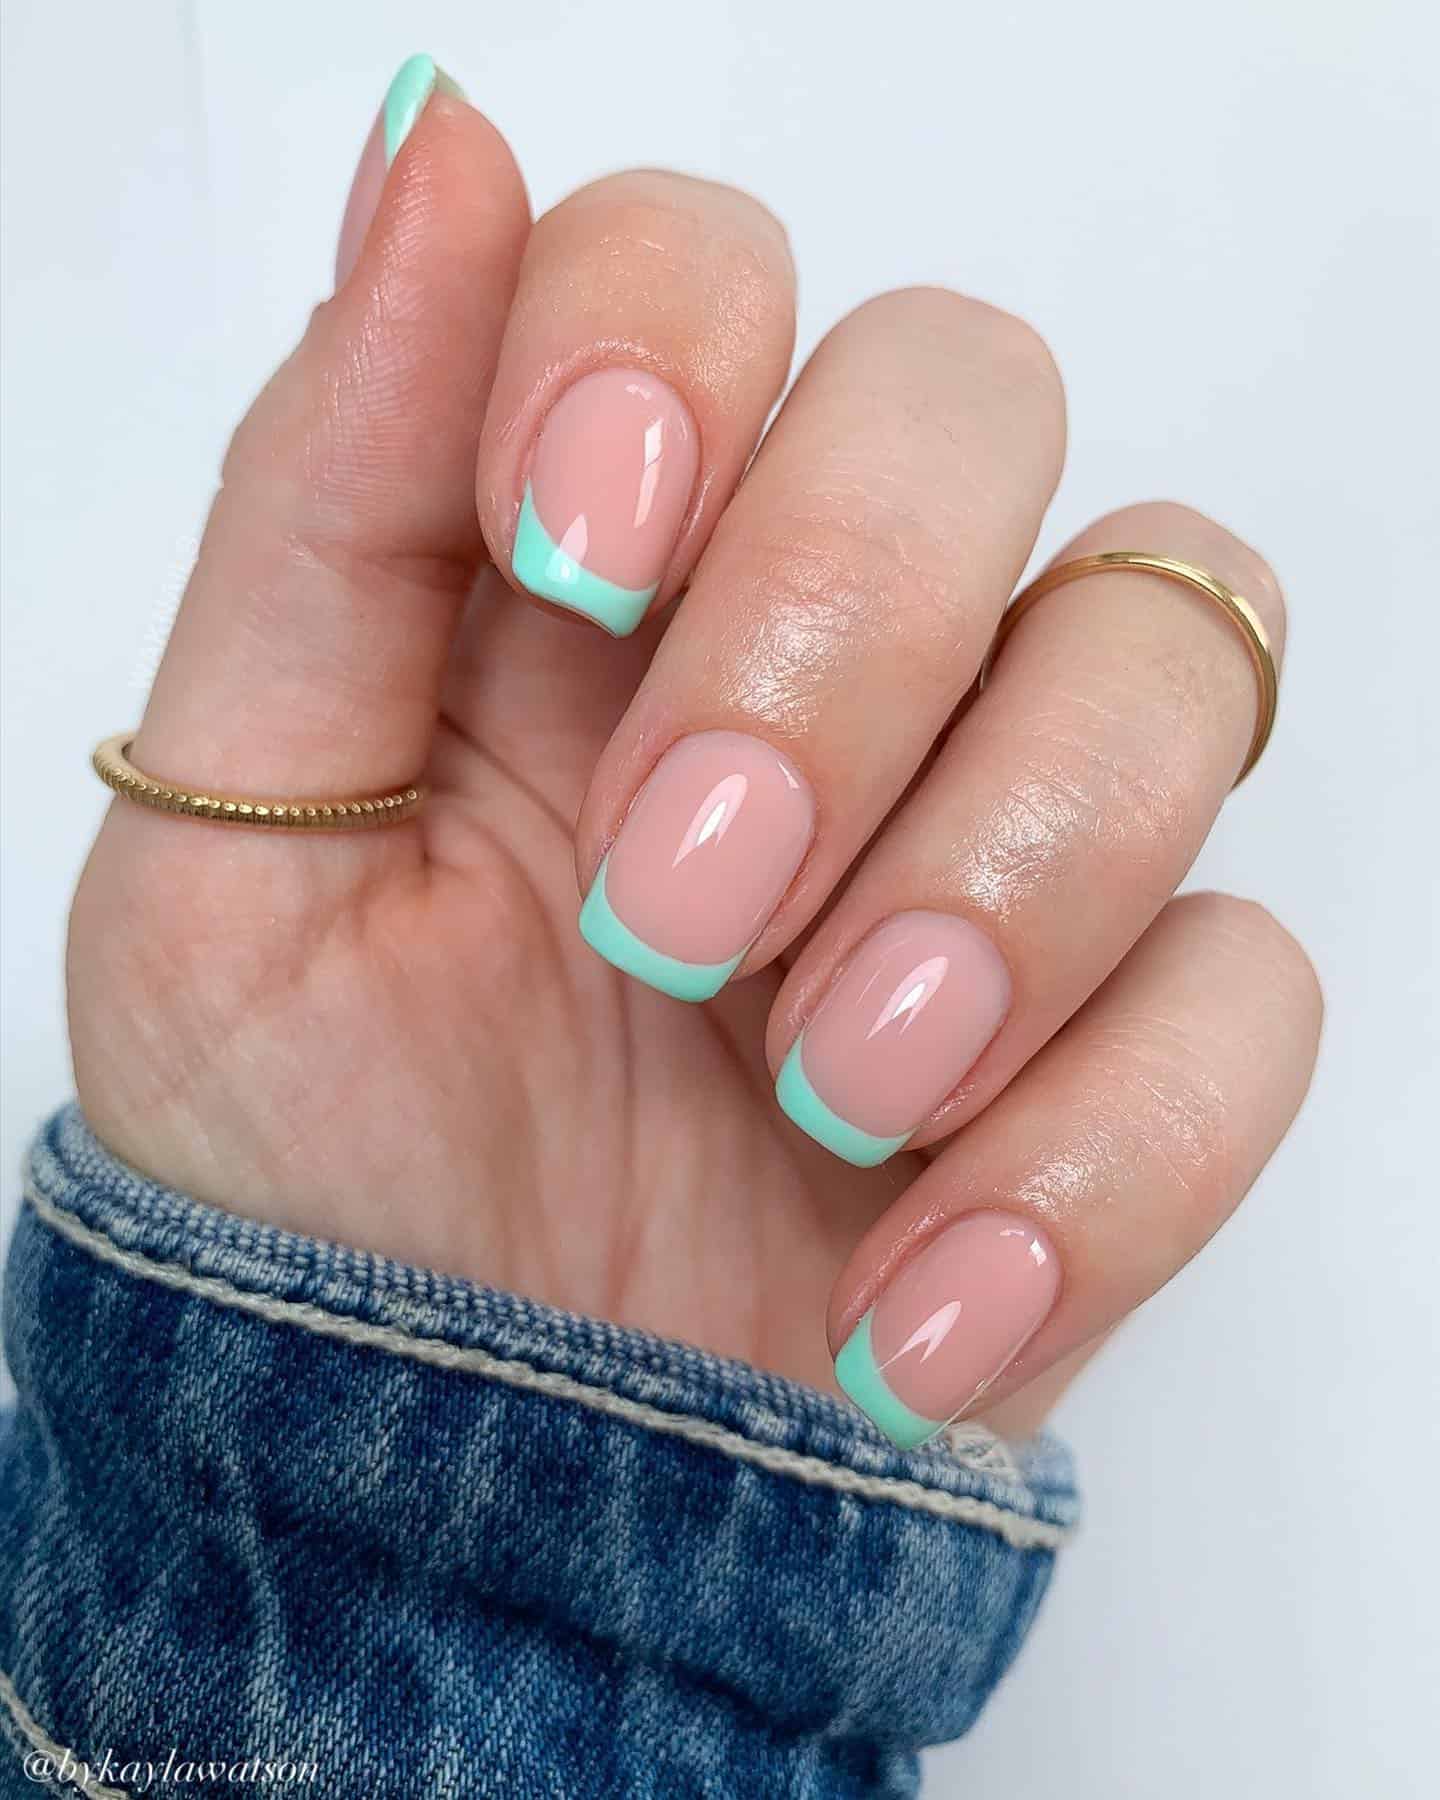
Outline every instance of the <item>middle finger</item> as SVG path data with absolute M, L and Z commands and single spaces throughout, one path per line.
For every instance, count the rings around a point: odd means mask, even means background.
M 830 333 L 802 375 L 716 534 L 633 702 L 601 759 L 578 825 L 577 862 L 587 897 L 580 926 L 591 945 L 622 969 L 682 999 L 706 999 L 739 969 L 757 970 L 807 925 L 914 775 L 973 678 L 1000 611 L 1027 557 L 1060 470 L 1064 432 L 1063 397 L 1050 355 L 1032 330 L 1007 314 L 938 289 L 890 294 L 861 308 Z

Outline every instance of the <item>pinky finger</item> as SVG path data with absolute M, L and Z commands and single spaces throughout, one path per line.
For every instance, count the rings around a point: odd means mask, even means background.
M 985 1398 L 988 1410 L 1103 1334 L 1175 1274 L 1231 1214 L 1272 1154 L 1299 1108 L 1314 1067 L 1322 1008 L 1316 977 L 1302 950 L 1263 908 L 1205 893 L 1173 902 L 1105 985 L 999 1098 L 925 1171 L 862 1241 L 834 1290 L 829 1326 L 838 1382 L 897 1443 L 918 1445 Z

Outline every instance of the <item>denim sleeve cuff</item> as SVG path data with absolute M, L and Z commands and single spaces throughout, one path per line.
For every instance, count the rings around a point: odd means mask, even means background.
M 515 1295 L 245 1221 L 150 1182 L 115 1160 L 70 1106 L 35 1141 L 5 1285 L 5 1340 L 19 1404 L 0 1435 L 0 1723 L 23 1750 L 36 1733 L 82 1757 L 315 1755 L 324 1793 L 903 1794 L 915 1791 L 917 1749 L 965 1732 L 1025 1637 L 1077 1508 L 1068 1455 L 1048 1438 L 1015 1451 L 972 1427 L 913 1453 L 897 1451 L 854 1409 L 817 1391 L 649 1334 L 567 1314 Z

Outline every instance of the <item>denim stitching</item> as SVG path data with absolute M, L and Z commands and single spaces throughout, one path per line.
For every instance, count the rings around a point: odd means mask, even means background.
M 34 1751 L 41 1753 L 58 1763 L 66 1757 L 75 1765 L 85 1767 L 85 1759 L 53 1740 L 30 1712 L 7 1674 L 0 1669 L 0 1698 L 16 1730 Z M 46 1785 L 54 1792 L 77 1790 L 91 1800 L 133 1800 L 128 1791 L 112 1787 L 77 1773 L 76 1777 L 62 1781 L 58 1777 L 46 1776 Z M 34 1776 L 27 1774 L 27 1779 L 34 1781 Z
M 132 1276 L 277 1324 L 288 1324 L 349 1345 L 378 1350 L 449 1371 L 470 1373 L 518 1389 L 568 1401 L 659 1435 L 672 1436 L 784 1477 L 868 1501 L 882 1502 L 994 1532 L 1014 1548 L 1057 1550 L 1069 1535 L 1065 1528 L 971 1496 L 948 1494 L 911 1480 L 867 1474 L 783 1447 L 761 1444 L 701 1416 L 671 1412 L 533 1364 L 329 1312 L 313 1304 L 249 1292 L 219 1278 L 198 1275 L 176 1264 L 159 1262 L 122 1246 L 60 1209 L 28 1179 L 24 1188 L 28 1202 L 45 1225 L 91 1256 Z
M 268 1280 L 252 1281 L 244 1263 L 256 1261 L 331 1289 L 320 1301 L 330 1312 L 362 1312 L 375 1300 L 389 1308 L 439 1310 L 543 1339 L 544 1353 L 566 1361 L 577 1348 L 588 1357 L 623 1357 L 627 1374 L 657 1375 L 666 1382 L 724 1384 L 734 1380 L 737 1367 L 693 1345 L 653 1339 L 649 1333 L 578 1315 L 560 1315 L 543 1303 L 494 1289 L 479 1294 L 473 1282 L 338 1244 L 300 1238 L 277 1227 L 214 1210 L 148 1179 L 116 1160 L 92 1132 L 73 1101 L 56 1113 L 32 1148 L 28 1177 L 67 1211 L 85 1220 L 90 1209 L 67 1201 L 65 1188 L 78 1182 L 83 1195 L 122 1197 L 137 1226 L 160 1222 L 203 1253 L 242 1264 L 220 1272 L 243 1288 L 269 1288 Z M 989 1497 L 1010 1511 L 1059 1502 L 1069 1529 L 1075 1496 L 1068 1461 L 1043 1434 L 1028 1441 L 1022 1457 L 982 1424 L 965 1420 L 938 1436 L 925 1452 L 1017 1494 L 993 1493 Z M 794 1421 L 798 1410 L 828 1431 L 879 1441 L 883 1435 L 856 1411 L 818 1390 L 804 1388 L 761 1369 L 743 1368 L 748 1399 L 781 1419 Z M 393 1320 L 401 1330 L 428 1337 L 448 1335 L 447 1325 L 400 1316 Z M 93 1226 L 112 1236 L 109 1220 L 102 1212 Z

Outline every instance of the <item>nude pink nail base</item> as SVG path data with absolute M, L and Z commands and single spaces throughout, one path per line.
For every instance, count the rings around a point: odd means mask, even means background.
M 957 1085 L 994 1035 L 1009 1008 L 1011 987 L 1007 964 L 982 930 L 959 916 L 925 911 L 897 914 L 862 941 L 787 1057 L 777 1082 L 777 1101 L 793 1122 L 837 1156 L 859 1166 L 873 1166 L 898 1151 Z
M 581 909 L 580 932 L 590 946 L 615 967 L 676 998 L 697 1002 L 712 997 L 732 975 L 782 899 L 812 840 L 815 812 L 812 790 L 791 762 L 762 740 L 736 732 L 714 731 L 682 738 L 663 756 L 636 797 Z
M 581 378 L 559 399 L 543 423 L 524 491 L 512 554 L 512 570 L 518 583 L 532 593 L 590 618 L 618 637 L 631 633 L 643 618 L 671 559 L 699 468 L 698 434 L 688 405 L 669 384 L 640 371 L 611 367 Z
M 905 1449 L 919 1446 L 971 1408 L 1012 1362 L 1050 1314 L 1060 1288 L 1060 1268 L 1052 1246 L 1040 1230 L 1019 1216 L 993 1211 L 970 1213 L 935 1236 L 906 1262 L 858 1324 L 835 1360 L 836 1381 L 891 1439 Z

